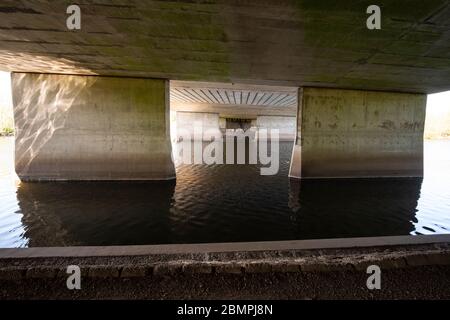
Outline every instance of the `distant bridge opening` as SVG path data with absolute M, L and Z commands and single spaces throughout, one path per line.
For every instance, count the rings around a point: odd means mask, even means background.
M 194 140 L 201 140 L 206 143 L 215 140 L 210 133 L 216 131 L 225 142 L 224 137 L 235 132 L 240 132 L 250 135 L 254 132 L 259 134 L 263 128 L 268 132 L 268 136 L 271 140 L 270 132 L 277 130 L 279 140 L 289 144 L 295 141 L 297 130 L 297 114 L 298 88 L 292 87 L 282 87 L 241 84 L 171 81 L 170 89 L 171 137 L 175 163 L 180 155 L 178 143 L 187 135 Z M 249 161 L 250 138 L 245 136 L 246 161 Z M 235 137 L 236 145 L 239 139 Z M 202 131 L 203 135 L 197 133 Z

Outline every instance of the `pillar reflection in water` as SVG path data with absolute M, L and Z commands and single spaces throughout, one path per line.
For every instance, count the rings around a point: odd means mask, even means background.
M 170 243 L 170 222 L 167 214 L 169 210 L 176 182 L 165 182 L 139 183 L 103 183 L 99 182 L 85 183 L 22 183 L 17 192 L 20 207 L 23 215 L 22 222 L 25 227 L 25 235 L 29 240 L 29 247 L 44 246 L 99 245 L 134 245 L 156 243 Z
M 274 176 L 260 176 L 260 165 L 183 165 L 178 168 L 176 181 L 147 183 L 102 183 L 98 182 L 60 183 L 21 183 L 17 192 L 23 228 L 29 246 L 114 245 L 254 241 L 266 241 L 399 235 L 413 234 L 415 230 L 416 214 L 423 179 L 372 179 L 288 180 L 288 176 L 291 142 L 280 144 L 280 173 Z M 422 225 L 430 226 L 427 219 Z
M 365 179 L 299 180 L 290 180 L 289 206 L 292 211 L 292 218 L 295 222 L 297 230 L 296 232 L 302 239 L 323 238 L 325 229 L 328 238 L 404 235 L 411 234 L 414 230 L 413 223 L 417 222 L 416 218 L 417 206 L 423 178 L 412 178 L 408 179 Z

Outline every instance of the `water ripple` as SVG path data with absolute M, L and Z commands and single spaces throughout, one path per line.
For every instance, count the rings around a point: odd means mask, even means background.
M 275 176 L 260 176 L 260 165 L 182 165 L 177 167 L 177 182 L 127 183 L 18 183 L 12 175 L 13 139 L 0 139 L 0 233 L 0 247 L 21 247 L 83 245 L 112 245 L 280 240 L 393 235 L 450 233 L 450 141 L 434 141 L 425 143 L 425 179 L 386 179 L 320 180 L 291 181 L 287 179 L 292 142 L 280 143 L 280 173 Z

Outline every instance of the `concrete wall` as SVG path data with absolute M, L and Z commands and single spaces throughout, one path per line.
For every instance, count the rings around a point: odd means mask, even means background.
M 406 177 L 423 175 L 423 136 L 427 95 L 347 90 L 308 88 L 304 88 L 298 114 L 301 137 L 294 148 L 293 162 L 291 166 L 291 176 L 307 178 L 343 177 Z
M 208 132 L 212 132 L 219 131 L 219 114 L 215 113 L 208 113 L 204 112 L 200 113 L 194 112 L 187 112 L 177 111 L 175 118 L 175 130 L 173 131 L 174 135 L 174 140 L 177 141 L 181 140 L 181 136 L 188 133 L 191 137 L 191 139 L 206 140 L 210 140 L 210 138 L 198 137 L 194 137 L 194 127 L 198 128 L 200 132 L 204 134 Z
M 288 117 L 290 116 L 285 117 L 279 116 L 266 116 L 262 115 L 257 117 L 257 125 L 258 129 L 279 129 L 279 134 L 280 140 L 291 140 L 295 139 L 297 127 L 296 124 L 296 117 Z
M 219 117 L 219 129 L 224 130 L 226 130 L 226 118 L 222 117 Z
M 180 141 L 182 133 L 188 133 L 194 138 L 194 126 L 201 128 L 205 133 L 208 129 L 211 132 L 222 129 L 223 132 L 226 128 L 233 129 L 240 128 L 241 124 L 237 123 L 234 127 L 231 120 L 227 120 L 227 118 L 221 118 L 219 114 L 215 113 L 199 112 L 192 112 L 176 111 L 176 115 L 172 119 L 171 128 L 172 126 L 172 137 L 173 141 Z M 281 140 L 292 140 L 295 138 L 297 126 L 296 125 L 296 117 L 284 116 L 258 116 L 256 120 L 245 119 L 248 121 L 247 127 L 256 126 L 257 128 L 272 129 L 279 129 L 279 136 Z M 208 141 L 211 139 L 205 139 L 204 136 L 202 140 Z
M 73 76 L 15 73 L 12 77 L 14 116 L 16 132 L 16 152 L 15 156 L 16 172 L 22 180 L 149 180 L 170 179 L 176 177 L 172 160 L 169 127 L 168 82 L 163 80 L 83 76 Z

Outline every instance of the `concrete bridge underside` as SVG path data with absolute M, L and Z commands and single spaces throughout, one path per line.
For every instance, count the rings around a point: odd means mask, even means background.
M 116 1 L 108 3 L 87 0 L 81 4 L 82 20 L 81 31 L 68 31 L 66 27 L 66 1 L 45 2 L 5 0 L 0 5 L 0 69 L 13 72 L 13 86 L 16 130 L 16 167 L 20 178 L 31 180 L 86 180 L 169 179 L 175 176 L 171 155 L 169 124 L 169 95 L 168 80 L 212 82 L 283 86 L 299 89 L 298 107 L 294 106 L 297 123 L 297 136 L 293 154 L 291 177 L 301 177 L 421 176 L 426 94 L 450 89 L 450 2 L 446 0 L 395 0 L 377 2 L 382 10 L 382 30 L 366 29 L 366 9 L 372 1 L 217 0 L 207 1 Z
M 297 95 L 298 89 L 290 87 L 259 86 L 219 83 L 212 83 L 172 81 L 171 86 L 170 110 L 175 116 L 171 119 L 175 124 L 176 130 L 172 130 L 172 140 L 180 140 L 179 134 L 186 133 L 194 137 L 194 126 L 201 127 L 206 135 L 203 139 L 209 141 L 210 139 L 205 131 L 224 133 L 226 129 L 241 129 L 246 130 L 251 129 L 279 129 L 279 138 L 283 140 L 294 140 L 296 136 L 296 120 L 298 100 Z

